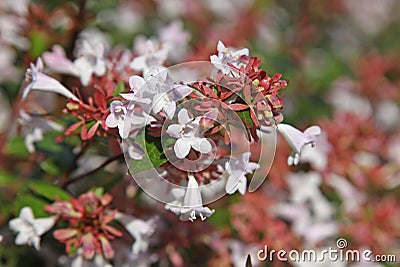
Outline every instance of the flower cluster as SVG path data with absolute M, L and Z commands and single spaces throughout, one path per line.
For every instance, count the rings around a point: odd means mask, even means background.
M 47 212 L 58 215 L 60 220 L 68 222 L 68 227 L 55 230 L 53 234 L 55 238 L 66 245 L 66 252 L 71 255 L 81 247 L 84 259 L 92 259 L 96 253 L 102 255 L 107 259 L 112 259 L 114 256 L 114 251 L 110 243 L 111 240 L 122 235 L 120 231 L 110 225 L 118 210 L 111 210 L 109 206 L 112 200 L 112 196 L 108 194 L 97 195 L 93 192 L 89 192 L 81 195 L 76 199 L 71 199 L 71 201 L 58 201 L 44 208 Z

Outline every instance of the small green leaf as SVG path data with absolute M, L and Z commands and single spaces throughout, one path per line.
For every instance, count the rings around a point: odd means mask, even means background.
M 19 158 L 27 158 L 29 154 L 29 153 L 25 145 L 24 140 L 22 137 L 16 136 L 9 139 L 5 147 L 5 151 L 8 155 Z
M 91 191 L 95 192 L 94 193 L 97 197 L 101 197 L 104 193 L 104 188 L 102 187 L 96 187 L 91 190 Z
M 131 174 L 135 174 L 143 171 L 158 167 L 167 161 L 167 159 L 164 155 L 161 143 L 161 138 L 157 138 L 145 135 L 145 131 L 141 131 L 136 137 L 137 143 L 146 148 L 146 154 L 142 160 L 132 160 L 130 167 Z
M 48 213 L 44 211 L 44 206 L 50 204 L 45 201 L 34 196 L 29 194 L 22 194 L 18 195 L 16 200 L 15 203 L 15 215 L 17 216 L 22 208 L 27 206 L 31 207 L 32 210 L 36 218 L 37 217 L 47 217 Z
M 250 112 L 247 108 L 247 110 L 244 110 L 236 112 L 240 118 L 244 123 L 253 124 L 250 114 Z
M 126 88 L 125 90 L 125 85 L 123 81 L 121 79 L 117 84 L 115 89 L 113 93 L 113 96 L 119 96 L 119 94 L 125 92 Z
M 60 171 L 59 166 L 57 166 L 52 159 L 48 159 L 40 163 L 40 167 L 41 167 L 43 171 L 52 175 L 57 176 L 61 174 L 61 169 Z
M 40 56 L 47 48 L 47 44 L 46 37 L 43 33 L 36 31 L 32 31 L 30 35 L 31 44 L 30 51 L 31 56 L 35 58 Z
M 71 197 L 67 192 L 60 188 L 56 186 L 43 182 L 35 181 L 37 182 L 32 182 L 29 184 L 29 188 L 36 194 L 44 197 L 50 200 L 55 201 L 57 196 L 62 200 L 69 200 L 72 198 Z
M 0 171 L 0 187 L 3 186 L 9 185 L 10 184 L 14 182 L 15 180 L 13 176 L 8 173 L 4 172 L 5 171 Z

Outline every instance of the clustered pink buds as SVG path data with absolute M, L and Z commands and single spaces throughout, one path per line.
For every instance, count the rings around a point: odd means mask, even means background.
M 103 254 L 106 259 L 112 259 L 114 256 L 114 251 L 109 241 L 122 236 L 122 232 L 110 225 L 114 218 L 118 210 L 113 210 L 109 207 L 113 197 L 109 194 L 99 195 L 93 192 L 89 192 L 79 196 L 77 199 L 72 199 L 69 201 L 57 201 L 52 204 L 45 207 L 46 211 L 53 214 L 59 215 L 59 220 L 64 221 L 68 223 L 68 227 L 60 229 L 54 231 L 54 237 L 59 241 L 66 244 L 66 252 L 71 255 L 75 253 L 80 248 L 82 248 L 84 259 L 93 259 L 95 254 Z

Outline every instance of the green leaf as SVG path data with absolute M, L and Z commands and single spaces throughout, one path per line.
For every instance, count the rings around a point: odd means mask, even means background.
M 48 159 L 40 163 L 40 167 L 41 167 L 43 171 L 52 175 L 57 176 L 61 174 L 61 171 L 58 165 L 51 159 Z
M 164 155 L 162 148 L 161 142 L 161 138 L 157 138 L 145 135 L 145 131 L 141 131 L 136 137 L 137 143 L 146 148 L 146 154 L 142 160 L 132 160 L 130 167 L 131 174 L 135 174 L 143 171 L 158 167 L 167 161 L 167 159 Z
M 29 184 L 29 188 L 36 194 L 44 197 L 50 200 L 55 201 L 57 196 L 62 200 L 69 200 L 72 198 L 71 197 L 67 192 L 60 188 L 56 186 L 44 182 L 34 181 L 36 182 L 32 182 Z
M 117 85 L 113 93 L 113 96 L 119 96 L 119 94 L 125 92 L 125 85 L 123 81 L 121 79 L 117 84 Z
M 36 218 L 37 217 L 47 217 L 48 213 L 44 210 L 44 206 L 50 204 L 45 201 L 34 196 L 29 194 L 22 194 L 18 195 L 16 200 L 15 203 L 15 215 L 17 216 L 22 208 L 27 206 L 31 207 L 32 210 Z
M 250 114 L 250 112 L 247 108 L 247 110 L 237 111 L 236 113 L 244 123 L 253 124 Z
M 43 33 L 36 31 L 32 31 L 30 35 L 31 44 L 30 51 L 31 56 L 35 58 L 40 56 L 46 50 L 48 46 L 47 44 L 46 37 Z
M 95 192 L 94 193 L 97 197 L 101 197 L 104 193 L 104 188 L 102 187 L 96 187 L 91 190 L 91 191 Z
M 55 131 L 51 131 L 46 133 L 43 137 L 43 139 L 35 143 L 35 145 L 39 151 L 42 151 L 48 153 L 58 154 L 62 152 L 63 148 L 61 144 L 54 140 L 61 135 L 60 132 Z
M 29 153 L 25 145 L 23 137 L 15 136 L 11 138 L 10 138 L 7 143 L 5 147 L 5 151 L 8 155 L 19 158 L 27 158 L 29 155 Z
M 8 173 L 4 172 L 5 171 L 0 171 L 0 187 L 2 186 L 6 186 L 14 182 L 15 180 L 13 176 Z

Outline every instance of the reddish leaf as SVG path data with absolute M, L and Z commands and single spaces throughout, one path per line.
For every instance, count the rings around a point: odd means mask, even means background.
M 90 129 L 87 134 L 86 138 L 88 139 L 92 138 L 95 134 L 98 128 L 101 123 L 101 121 L 97 121 Z
M 253 109 L 250 109 L 250 115 L 252 120 L 255 124 L 258 128 L 260 125 L 258 120 L 256 114 L 255 114 Z
M 81 125 L 85 122 L 82 121 L 78 121 L 80 122 L 77 122 L 72 125 L 65 130 L 65 135 L 69 135 L 71 134 L 81 126 L 83 126 Z
M 241 111 L 249 108 L 249 106 L 245 104 L 231 104 L 230 103 L 229 108 L 235 111 Z

